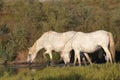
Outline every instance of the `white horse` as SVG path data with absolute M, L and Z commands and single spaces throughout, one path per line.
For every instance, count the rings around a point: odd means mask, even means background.
M 77 59 L 78 59 L 79 66 L 81 64 L 80 57 L 79 53 L 82 52 L 86 53 L 85 54 L 94 52 L 95 51 L 101 49 L 99 48 L 103 48 L 103 50 L 104 50 L 106 54 L 107 62 L 111 61 L 109 62 L 113 63 L 111 62 L 115 61 L 115 51 L 114 42 L 113 38 L 112 33 L 102 30 L 98 30 L 100 31 L 97 31 L 89 33 L 77 32 L 72 39 L 68 41 L 68 44 L 67 44 L 62 52 L 61 57 L 63 57 L 64 62 L 69 62 L 69 52 L 72 48 L 75 52 L 74 64 L 75 64 Z M 108 48 L 110 48 L 110 52 L 109 50 Z
M 70 57 L 71 55 L 70 55 L 70 52 L 73 48 L 72 48 L 72 42 L 74 37 L 71 38 L 68 42 L 65 44 L 64 49 L 61 51 L 60 57 L 61 57 L 61 59 L 63 59 L 65 64 L 70 63 Z M 83 61 L 85 61 L 85 57 L 86 57 L 86 58 L 90 64 L 92 64 L 91 60 L 88 54 L 87 53 L 83 53 L 86 56 L 82 58 Z M 77 54 L 75 53 L 75 55 Z M 79 57 L 80 55 L 78 55 Z M 79 54 L 80 54 L 80 53 Z M 74 65 L 75 65 L 75 64 Z
M 33 62 L 33 61 L 35 58 L 39 50 L 41 50 L 43 48 L 47 51 L 42 55 L 49 54 L 51 62 L 52 60 L 52 50 L 57 51 L 55 52 L 59 52 L 63 50 L 64 46 L 67 42 L 67 41 L 73 37 L 76 32 L 74 31 L 70 31 L 62 33 L 58 33 L 53 31 L 47 31 L 49 32 L 45 32 L 33 45 L 29 50 L 27 61 L 28 62 Z

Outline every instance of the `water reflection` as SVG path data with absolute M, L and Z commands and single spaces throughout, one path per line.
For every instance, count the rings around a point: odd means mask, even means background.
M 48 65 L 43 64 L 45 65 L 38 64 L 34 64 L 30 65 L 26 64 L 21 64 L 23 65 L 0 65 L 0 77 L 1 77 L 6 73 L 10 75 L 10 76 L 18 74 L 19 72 L 26 71 L 33 71 L 40 70 L 46 67 Z
M 0 65 L 0 76 L 1 78 L 4 74 L 4 73 L 8 72 L 7 73 L 11 75 L 15 75 L 17 73 L 16 69 L 12 69 L 8 67 L 5 65 Z

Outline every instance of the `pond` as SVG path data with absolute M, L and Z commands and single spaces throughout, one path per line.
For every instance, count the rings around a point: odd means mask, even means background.
M 49 66 L 56 67 L 61 67 L 65 66 L 64 63 L 59 63 L 61 64 L 56 63 L 52 65 L 50 65 L 47 63 L 42 63 L 44 64 L 40 63 L 36 64 L 37 63 L 33 64 L 10 64 L 12 65 L 8 64 L 5 65 L 1 64 L 0 67 L 0 77 L 1 77 L 6 73 L 7 73 L 12 76 L 13 75 L 15 75 L 19 73 L 19 72 L 26 71 L 34 71 L 41 70 Z M 72 65 L 72 64 L 71 63 L 71 65 Z
M 50 64 L 47 62 L 45 63 L 41 63 L 27 64 L 7 64 L 5 65 L 1 64 L 0 67 L 0 77 L 1 77 L 6 73 L 10 75 L 10 76 L 18 74 L 21 72 L 26 71 L 24 72 L 29 71 L 36 71 L 41 70 L 49 66 L 56 67 L 62 67 L 67 66 L 63 64 L 65 63 L 61 62 L 57 62 L 52 65 L 48 65 Z M 69 66 L 73 66 L 72 62 L 71 64 L 70 62 Z M 83 63 L 82 65 L 84 65 Z
M 22 71 L 28 71 L 37 70 L 41 70 L 49 65 L 45 64 L 30 64 L 32 65 L 26 64 L 19 64 L 15 65 L 13 64 L 11 65 L 0 65 L 0 77 L 1 77 L 5 74 L 3 73 L 7 73 L 11 75 L 15 75 Z

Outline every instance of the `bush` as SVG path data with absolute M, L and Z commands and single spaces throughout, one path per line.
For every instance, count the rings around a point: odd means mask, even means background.
M 67 0 L 45 2 L 42 3 L 37 0 L 32 1 L 30 0 L 29 1 L 23 0 L 18 0 L 14 2 L 10 2 L 9 4 L 6 2 L 4 2 L 4 7 L 2 2 L 1 0 L 0 1 L 0 5 L 2 5 L 1 9 L 2 8 L 6 13 L 6 7 L 9 13 L 2 16 L 0 16 L 1 18 L 0 27 L 0 31 L 1 31 L 7 34 L 1 40 L 1 50 L 5 51 L 5 53 L 9 55 L 9 60 L 14 60 L 14 58 L 18 52 L 27 48 L 28 47 L 32 46 L 35 41 L 45 32 L 51 30 L 57 31 L 58 32 L 62 32 L 71 30 L 87 32 L 95 31 L 101 29 L 103 29 L 112 32 L 115 40 L 116 46 L 117 51 L 119 51 L 120 45 L 120 41 L 119 40 L 120 38 L 119 33 L 120 35 L 119 29 L 120 31 L 119 22 L 119 12 L 120 12 L 119 0 L 113 0 L 115 1 L 110 0 L 106 0 L 106 2 L 102 0 L 103 1 L 98 1 L 90 0 L 92 1 L 86 0 L 87 1 L 73 0 L 71 1 Z M 2 26 L 1 24 L 5 23 Z M 116 5 L 116 6 L 114 5 L 115 3 Z M 42 55 L 39 56 L 42 57 Z M 111 7 L 112 5 L 112 9 Z
M 0 15 L 2 10 L 4 4 L 3 1 L 4 0 L 0 0 Z

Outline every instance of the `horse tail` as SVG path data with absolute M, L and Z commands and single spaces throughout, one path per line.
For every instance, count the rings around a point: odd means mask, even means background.
M 109 47 L 112 57 L 114 63 L 115 61 L 115 45 L 112 33 L 110 32 L 108 33 L 109 37 Z

